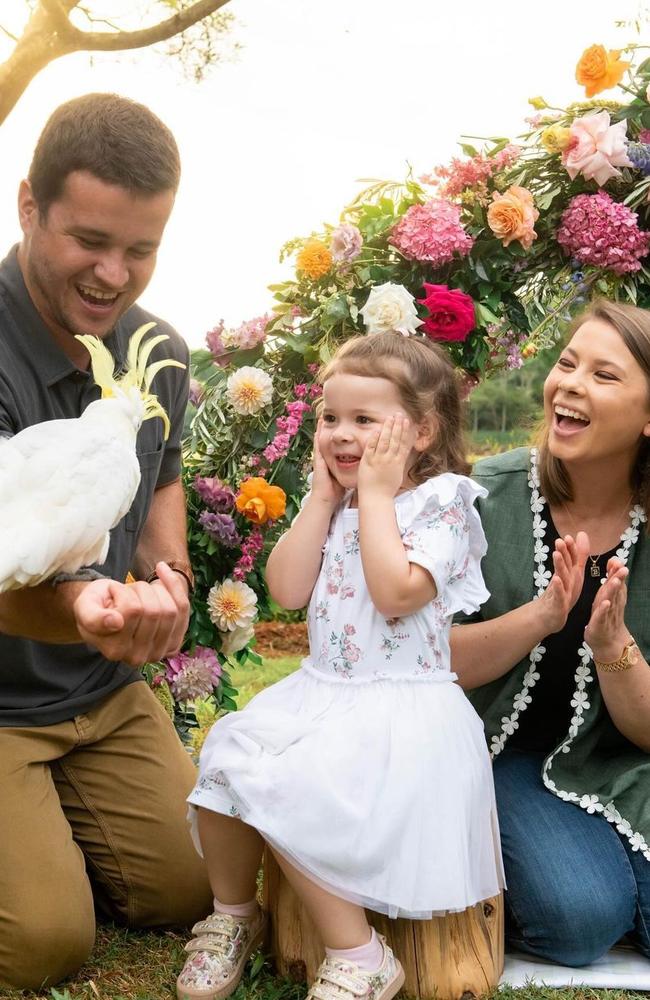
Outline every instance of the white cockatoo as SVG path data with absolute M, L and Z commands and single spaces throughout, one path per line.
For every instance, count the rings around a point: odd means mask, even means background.
M 130 339 L 125 373 L 116 374 L 113 357 L 100 339 L 89 335 L 76 336 L 90 352 L 93 378 L 102 391 L 101 398 L 89 404 L 80 417 L 47 421 L 31 425 L 10 438 L 0 440 L 0 592 L 36 585 L 60 573 L 75 573 L 82 567 L 103 563 L 108 553 L 110 531 L 130 509 L 140 482 L 140 468 L 136 453 L 136 437 L 143 420 L 159 416 L 165 424 L 165 439 L 169 433 L 169 418 L 149 387 L 157 372 L 166 366 L 185 367 L 181 362 L 168 358 L 146 366 L 152 350 L 168 336 L 161 334 L 141 341 L 155 324 L 150 322 L 139 328 Z

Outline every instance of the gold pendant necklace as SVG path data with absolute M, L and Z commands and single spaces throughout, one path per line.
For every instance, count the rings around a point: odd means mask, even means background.
M 589 554 L 590 567 L 589 568 L 591 578 L 601 578 L 601 570 L 599 562 L 602 553 L 595 555 Z M 575 532 L 574 539 L 578 533 L 574 519 L 563 500 L 561 504 L 573 527 Z M 633 493 L 626 502 L 625 507 L 620 516 L 627 512 L 629 517 L 629 509 L 633 499 Z

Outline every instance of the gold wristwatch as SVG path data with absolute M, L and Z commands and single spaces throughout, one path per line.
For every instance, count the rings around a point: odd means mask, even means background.
M 624 648 L 619 658 L 613 661 L 607 662 L 600 661 L 594 658 L 594 663 L 598 669 L 607 672 L 618 672 L 628 670 L 638 661 L 640 654 L 639 648 L 634 639 L 630 639 Z

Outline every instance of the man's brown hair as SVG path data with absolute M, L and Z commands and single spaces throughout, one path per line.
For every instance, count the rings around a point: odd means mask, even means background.
M 40 216 L 45 217 L 50 206 L 61 194 L 68 175 L 76 171 L 85 171 L 106 183 L 116 185 L 136 194 L 155 194 L 177 190 L 180 178 L 180 159 L 176 141 L 167 126 L 146 106 L 119 95 L 107 93 L 92 93 L 71 100 L 58 107 L 49 118 L 37 142 L 28 176 Z

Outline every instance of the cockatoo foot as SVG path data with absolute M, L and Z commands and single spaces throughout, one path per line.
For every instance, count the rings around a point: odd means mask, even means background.
M 62 572 L 55 575 L 50 579 L 50 583 L 55 587 L 62 583 L 69 582 L 90 582 L 99 579 L 105 579 L 106 576 L 91 567 L 82 567 L 74 572 Z

